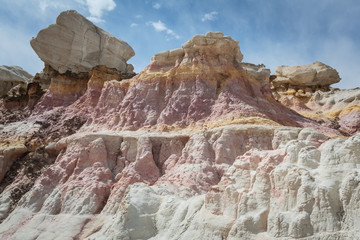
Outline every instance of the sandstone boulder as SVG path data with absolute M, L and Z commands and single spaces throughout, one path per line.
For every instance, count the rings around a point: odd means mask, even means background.
M 44 63 L 49 65 L 60 73 L 64 73 L 68 71 L 75 73 L 90 71 L 94 66 L 100 65 L 104 65 L 110 68 L 114 68 L 124 73 L 129 73 L 133 71 L 133 65 L 125 63 L 135 54 L 131 47 L 126 42 L 111 35 L 102 29 L 98 27 L 74 10 L 70 10 L 61 13 L 57 18 L 56 23 L 40 31 L 37 36 L 30 41 L 32 47 Z
M 0 97 L 4 96 L 11 88 L 19 84 L 20 83 L 24 83 L 28 81 L 28 79 L 32 77 L 32 75 L 31 75 L 20 67 L 18 66 L 7 66 L 4 65 L 0 66 Z
M 305 87 L 308 86 L 328 86 L 341 80 L 337 71 L 329 66 L 324 64 L 320 62 L 316 62 L 308 65 L 283 66 L 277 67 L 275 73 L 276 77 L 273 81 L 274 86 L 286 84 L 293 86 Z

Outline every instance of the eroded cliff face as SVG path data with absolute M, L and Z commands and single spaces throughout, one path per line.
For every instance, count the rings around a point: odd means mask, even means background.
M 331 125 L 305 117 L 296 104 L 284 104 L 283 99 L 291 101 L 300 97 L 278 93 L 272 94 L 269 71 L 263 65 L 245 64 L 237 42 L 219 32 L 195 36 L 180 48 L 155 55 L 148 66 L 136 77 L 107 65 L 97 66 L 88 71 L 62 73 L 45 63 L 45 70 L 32 79 L 47 92 L 34 105 L 27 119 L 0 125 L 0 238 L 7 239 L 293 239 L 359 239 L 360 192 L 360 133 L 346 137 Z M 333 90 L 312 101 L 320 106 L 331 95 L 335 102 L 352 109 L 351 101 L 335 101 L 342 96 Z M 306 109 L 311 113 L 315 107 Z M 314 92 L 313 98 L 320 93 Z
M 273 90 L 273 96 L 281 103 L 285 106 L 294 110 L 304 116 L 312 119 L 325 126 L 337 129 L 348 135 L 358 132 L 360 128 L 360 92 L 359 88 L 344 90 L 330 88 L 330 85 L 339 81 L 340 78 L 336 70 L 320 62 L 316 62 L 309 65 L 289 66 L 281 66 L 276 69 L 275 76 L 272 77 L 271 86 Z
M 231 125 L 210 130 L 202 130 L 190 134 L 136 132 L 112 132 L 80 133 L 61 140 L 53 146 L 49 146 L 48 152 L 60 152 L 55 162 L 42 173 L 33 186 L 19 201 L 14 211 L 8 217 L 6 213 L 10 207 L 15 190 L 24 178 L 13 181 L 1 195 L 3 217 L 7 217 L 1 225 L 2 237 L 30 239 L 36 237 L 40 239 L 72 238 L 87 239 L 185 239 L 189 238 L 204 239 L 247 239 L 288 237 L 292 238 L 309 237 L 313 239 L 341 238 L 350 239 L 359 238 L 357 222 L 360 207 L 358 197 L 359 183 L 357 166 L 359 162 L 360 136 L 356 135 L 348 139 L 331 139 L 310 129 L 248 125 Z

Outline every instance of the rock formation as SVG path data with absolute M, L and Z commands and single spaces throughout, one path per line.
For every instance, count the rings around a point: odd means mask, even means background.
M 292 66 L 281 66 L 276 69 L 275 76 L 272 76 L 271 86 L 274 92 L 273 96 L 285 106 L 294 110 L 304 116 L 315 120 L 323 125 L 338 129 L 346 134 L 352 134 L 360 130 L 360 93 L 359 89 L 346 90 L 332 89 L 329 85 L 339 82 L 340 78 L 336 70 L 320 62 L 316 62 L 310 65 Z
M 327 89 L 331 84 L 339 82 L 340 78 L 336 70 L 320 62 L 316 62 L 309 65 L 285 66 L 280 66 L 276 68 L 275 73 L 276 78 L 272 82 L 273 87 L 277 89 L 277 93 L 279 88 L 285 88 L 290 95 L 293 90 L 305 89 L 305 93 L 310 93 L 315 91 L 316 89 L 323 88 Z M 298 92 L 298 94 L 304 93 L 304 91 Z
M 14 87 L 19 84 L 25 84 L 32 76 L 20 67 L 18 66 L 7 66 L 4 65 L 0 66 L 0 97 L 4 97 L 10 89 Z
M 31 40 L 31 45 L 42 61 L 47 64 L 60 73 L 65 73 L 67 70 L 74 73 L 87 72 L 97 65 L 104 65 L 110 68 L 114 68 L 124 73 L 132 73 L 133 69 L 132 65 L 125 62 L 135 55 L 133 49 L 125 42 L 111 35 L 95 25 L 74 10 L 63 12 L 57 17 L 56 24 L 49 25 L 49 27 L 40 31 L 37 36 Z
M 274 94 L 278 101 L 284 105 L 296 111 L 302 115 L 315 120 L 323 125 L 338 129 L 347 134 L 354 134 L 360 130 L 360 89 L 355 89 L 342 90 L 338 89 L 332 89 L 328 91 L 316 91 L 313 93 L 309 94 L 309 97 L 300 97 L 292 95 Z
M 270 69 L 268 69 L 262 64 L 257 65 L 250 63 L 244 63 L 244 61 L 241 65 L 244 70 L 245 70 L 247 74 L 254 78 L 260 86 L 261 91 L 266 95 L 271 96 L 272 96 L 272 94 L 270 90 Z
M 179 49 L 160 53 L 152 57 L 150 64 L 138 75 L 131 79 L 119 82 L 106 82 L 98 102 L 84 127 L 88 131 L 94 129 L 129 130 L 146 129 L 170 130 L 175 129 L 199 129 L 238 123 L 252 123 L 295 126 L 305 126 L 317 128 L 321 126 L 285 108 L 265 93 L 270 91 L 269 87 L 260 88 L 257 79 L 250 77 L 241 65 L 242 55 L 237 42 L 221 33 L 210 33 L 195 36 Z M 336 134 L 331 129 L 324 130 Z M 108 98 L 112 99 L 110 104 Z
M 277 102 L 271 93 L 269 79 L 270 72 L 262 65 L 245 64 L 237 41 L 220 33 L 208 33 L 195 36 L 180 48 L 156 54 L 141 73 L 129 79 L 122 72 L 107 66 L 96 66 L 84 73 L 69 71 L 62 73 L 47 64 L 42 74 L 37 74 L 37 81 L 51 79 L 48 89 L 25 120 L 0 125 L 0 239 L 230 239 L 359 239 L 360 191 L 360 132 L 347 138 L 338 130 L 303 116 Z M 323 101 L 343 99 L 335 90 Z M 280 94 L 275 92 L 275 97 L 279 99 Z M 71 16 L 67 21 L 75 21 Z
M 37 83 L 31 83 L 32 76 L 20 67 L 16 66 L 0 66 L 0 90 L 1 94 L 0 103 L 0 124 L 8 123 L 17 121 L 21 119 L 25 119 L 30 113 L 30 111 L 40 97 L 42 96 L 43 92 L 40 87 Z

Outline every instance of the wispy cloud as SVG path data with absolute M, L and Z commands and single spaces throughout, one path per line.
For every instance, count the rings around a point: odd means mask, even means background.
M 88 18 L 89 20 L 94 22 L 96 23 L 100 23 L 105 22 L 102 18 L 104 11 L 112 11 L 116 6 L 115 2 L 112 0 L 86 0 L 86 5 L 88 8 L 90 15 Z
M 156 4 L 153 4 L 153 8 L 158 9 L 162 8 L 160 7 L 162 6 L 158 3 L 154 3 Z
M 180 37 L 180 36 L 176 34 L 173 30 L 166 27 L 165 23 L 159 20 L 160 21 L 155 22 L 151 21 L 146 23 L 146 25 L 148 25 L 152 26 L 155 30 L 155 31 L 160 32 L 166 32 L 167 35 L 177 39 L 181 38 Z
M 67 5 L 67 3 L 65 2 L 52 1 L 46 0 L 43 0 L 39 1 L 39 7 L 42 13 L 44 13 L 50 8 L 56 9 L 60 9 L 66 7 Z
M 202 22 L 208 21 L 212 21 L 216 20 L 218 13 L 217 11 L 212 11 L 212 12 L 204 14 L 202 18 L 201 19 Z
M 338 70 L 342 79 L 338 86 L 359 87 L 360 70 L 358 66 L 360 61 L 360 35 L 358 29 L 360 29 L 360 7 L 359 0 L 339 1 L 335 0 L 301 1 L 246 1 L 228 0 L 229 4 L 224 5 L 221 1 L 215 0 L 199 1 L 184 0 L 176 1 L 151 0 L 135 1 L 107 0 L 63 0 L 59 1 L 49 0 L 0 0 L 2 12 L 0 16 L 0 31 L 2 39 L 0 39 L 0 64 L 18 64 L 33 73 L 41 71 L 44 66 L 29 45 L 29 39 L 34 36 L 44 27 L 53 23 L 60 12 L 69 9 L 74 9 L 83 15 L 100 23 L 110 15 L 112 20 L 102 24 L 110 33 L 120 34 L 118 23 L 125 19 L 129 20 L 125 27 L 134 31 L 126 32 L 126 40 L 130 42 L 137 54 L 131 61 L 140 70 L 148 64 L 147 60 L 157 51 L 179 47 L 179 41 L 165 41 L 172 39 L 190 39 L 194 34 L 204 33 L 210 30 L 221 30 L 234 39 L 238 40 L 246 62 L 263 63 L 274 72 L 275 66 L 283 65 L 308 64 L 318 60 L 323 62 Z M 138 37 L 139 32 L 134 30 L 146 30 L 143 34 L 159 33 L 152 38 Z M 154 18 L 154 14 L 166 8 L 172 14 Z M 160 9 L 153 8 L 156 3 L 160 3 Z M 170 20 L 162 22 L 157 20 L 166 18 Z M 121 14 L 115 11 L 121 6 Z M 217 22 L 212 27 L 207 24 Z M 180 13 L 178 9 L 185 10 Z
M 21 11 L 27 15 L 32 17 L 41 19 L 41 21 L 45 21 L 50 18 L 53 19 L 54 15 L 52 14 L 58 14 L 59 12 L 71 9 L 75 9 L 83 14 L 87 12 L 89 13 L 88 19 L 96 23 L 101 23 L 105 22 L 103 16 L 106 11 L 111 11 L 116 8 L 116 4 L 114 0 L 64 0 L 60 1 L 46 0 L 19 0 L 15 1 L 7 0 L 0 0 L 0 1 L 4 1 L 5 6 L 2 7 L 11 9 L 13 14 Z
M 15 1 L 7 0 L 1 0 L 1 7 L 8 10 L 7 14 L 2 14 L 5 16 L 10 13 L 15 14 L 21 12 L 22 14 L 18 17 L 21 18 L 28 16 L 32 16 L 30 17 L 41 19 L 42 21 L 49 16 L 55 17 L 52 15 L 54 11 L 57 12 L 66 10 L 71 9 L 76 9 L 80 6 L 85 5 L 81 2 L 85 0 L 64 0 L 60 1 L 46 0 L 30 0 L 32 1 L 20 0 Z

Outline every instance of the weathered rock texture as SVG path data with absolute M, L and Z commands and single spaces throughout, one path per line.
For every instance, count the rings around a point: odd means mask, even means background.
M 358 198 L 359 182 L 357 166 L 360 162 L 360 135 L 355 135 L 347 140 L 337 139 L 327 140 L 325 136 L 309 129 L 234 125 L 189 134 L 137 132 L 80 134 L 61 140 L 48 151 L 60 151 L 56 162 L 37 179 L 34 186 L 20 199 L 16 208 L 5 220 L 0 227 L 1 237 L 11 239 L 55 239 L 59 238 L 100 239 L 232 239 L 287 238 L 327 239 L 331 238 L 354 239 L 359 237 L 358 215 L 360 207 Z M 7 216 L 11 200 L 11 191 L 20 182 L 12 182 L 1 196 L 3 218 Z
M 251 76 L 255 78 L 259 83 L 262 86 L 267 86 L 269 85 L 270 71 L 270 70 L 266 68 L 264 64 L 257 65 L 250 63 L 242 63 L 241 65 L 244 70 Z
M 140 74 L 129 80 L 105 82 L 101 95 L 91 107 L 84 131 L 104 129 L 119 130 L 156 129 L 160 130 L 191 129 L 210 128 L 223 125 L 241 123 L 251 123 L 294 126 L 303 126 L 321 128 L 319 124 L 301 116 L 277 103 L 269 93 L 270 89 L 265 84 L 262 88 L 257 79 L 248 75 L 241 65 L 242 56 L 237 42 L 221 33 L 209 33 L 205 35 L 197 35 L 184 44 L 182 48 L 157 54 L 152 58 L 150 64 Z M 85 99 L 79 99 L 77 103 L 69 107 L 70 110 Z M 337 134 L 331 129 L 322 129 L 330 134 Z
M 317 121 L 323 125 L 338 129 L 348 134 L 352 134 L 360 130 L 360 89 L 351 89 L 345 90 L 333 89 L 330 91 L 325 92 L 321 91 L 317 91 L 313 93 L 307 98 L 290 95 L 274 94 L 277 100 L 286 106 L 296 111 L 302 115 Z
M 275 90 L 281 94 L 294 95 L 303 96 L 307 96 L 317 90 L 329 90 L 329 86 L 340 81 L 339 75 L 337 71 L 329 66 L 324 64 L 320 62 L 316 62 L 308 65 L 284 66 L 280 66 L 276 68 L 275 74 L 276 78 L 272 81 L 272 85 Z
M 87 72 L 97 65 L 104 65 L 110 68 L 114 68 L 124 73 L 132 73 L 133 67 L 125 62 L 135 55 L 133 49 L 125 42 L 111 35 L 95 25 L 74 10 L 63 12 L 58 16 L 56 23 L 40 31 L 37 36 L 31 40 L 31 45 L 43 62 L 50 65 L 54 69 L 60 73 L 64 73 L 68 71 L 75 73 L 83 72 Z
M 276 69 L 275 76 L 271 76 L 271 86 L 274 98 L 285 106 L 299 113 L 304 116 L 312 119 L 325 126 L 337 129 L 346 134 L 352 134 L 360 130 L 360 93 L 359 89 L 340 90 L 330 88 L 331 84 L 338 82 L 340 78 L 336 70 L 320 62 L 316 62 L 310 65 L 290 66 L 281 66 Z
M 9 90 L 19 84 L 26 84 L 26 83 L 32 76 L 27 72 L 20 67 L 18 66 L 9 66 L 1 65 L 0 68 L 0 97 L 2 97 L 6 95 Z
M 2 171 L 3 179 L 0 185 L 0 239 L 197 239 L 353 239 L 359 238 L 360 193 L 360 133 L 347 138 L 338 131 L 304 117 L 278 103 L 272 96 L 266 80 L 269 76 L 268 71 L 261 65 L 241 64 L 242 56 L 237 42 L 221 33 L 209 33 L 196 36 L 184 44 L 182 48 L 157 54 L 152 58 L 148 67 L 137 76 L 124 80 L 121 72 L 104 66 L 99 66 L 84 74 L 66 73 L 53 76 L 48 90 L 35 106 L 31 116 L 27 119 L 0 126 L 0 163 L 7 168 Z
M 272 95 L 270 81 L 270 70 L 265 67 L 265 65 L 261 64 L 257 65 L 250 63 L 242 63 L 241 65 L 248 75 L 254 78 L 260 86 L 260 89 L 263 94 L 272 98 Z

